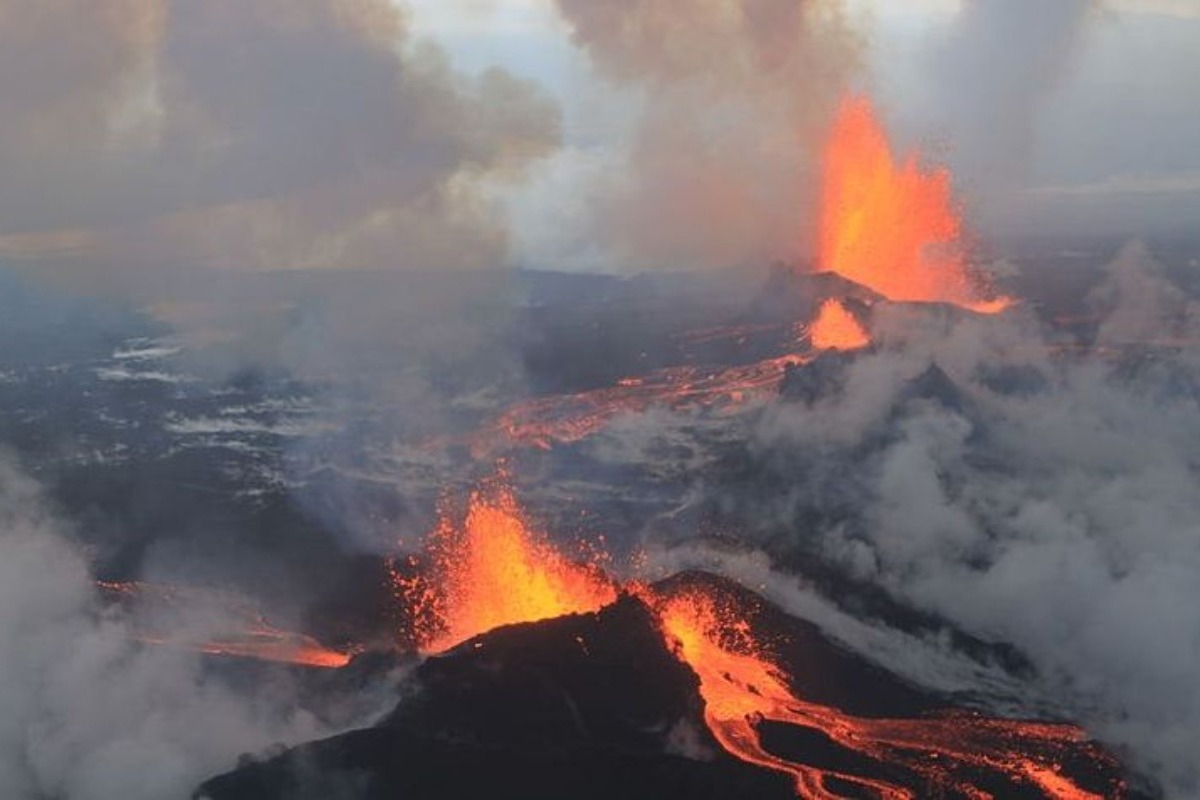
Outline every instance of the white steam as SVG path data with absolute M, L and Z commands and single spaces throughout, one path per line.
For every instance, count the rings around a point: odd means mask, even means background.
M 145 648 L 134 643 L 125 621 L 99 611 L 87 565 L 46 508 L 36 486 L 7 462 L 0 462 L 0 786 L 8 800 L 114 800 L 155 800 L 187 796 L 204 779 L 235 766 L 239 754 L 260 752 L 276 743 L 293 744 L 331 732 L 323 722 L 297 705 L 294 687 L 282 684 L 260 686 L 254 694 L 235 690 L 204 670 L 200 657 L 180 650 Z
M 1034 320 L 1019 313 L 1002 319 L 950 319 L 898 308 L 876 325 L 882 348 L 851 365 L 843 387 L 815 403 L 783 405 L 765 417 L 758 433 L 759 456 L 786 464 L 817 457 L 822 464 L 804 468 L 852 497 L 856 523 L 833 522 L 795 535 L 858 578 L 878 584 L 918 607 L 935 612 L 981 638 L 1013 644 L 1030 657 L 1053 695 L 1069 699 L 1075 715 L 1108 741 L 1127 747 L 1137 768 L 1161 779 L 1173 796 L 1189 796 L 1200 788 L 1194 746 L 1200 734 L 1200 546 L 1200 406 L 1200 364 L 1182 352 L 1172 356 L 1129 345 L 1136 336 L 1157 344 L 1195 328 L 1187 303 L 1140 247 L 1124 249 L 1093 296 L 1106 356 L 1051 358 Z M 962 391 L 965 401 L 911 394 L 907 386 L 932 363 L 938 364 Z M 789 500 L 778 505 L 776 522 L 791 520 L 796 506 L 822 506 L 809 486 L 796 485 Z

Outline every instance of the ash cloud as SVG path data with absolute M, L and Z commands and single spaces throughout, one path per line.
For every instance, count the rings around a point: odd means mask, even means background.
M 7 460 L 0 462 L 0 785 L 12 800 L 96 800 L 185 797 L 206 777 L 233 766 L 241 753 L 259 753 L 272 746 L 295 743 L 335 732 L 329 720 L 304 709 L 292 684 L 281 678 L 248 691 L 216 676 L 195 654 L 169 648 L 148 649 L 134 643 L 129 619 L 99 606 L 87 564 L 34 483 Z
M 411 42 L 403 15 L 388 0 L 205 2 L 194 0 L 124 0 L 100 5 L 79 0 L 46 5 L 7 1 L 0 4 L 0 119 L 0 244 L 10 257 L 32 260 L 31 268 L 92 287 L 112 288 L 113 279 L 126 278 L 133 289 L 170 288 L 172 266 L 437 268 L 490 265 L 503 260 L 506 234 L 486 198 L 485 185 L 517 177 L 529 161 L 553 149 L 558 139 L 558 109 L 538 89 L 499 70 L 470 78 L 455 74 L 435 46 Z
M 754 265 L 802 254 L 807 237 L 818 148 L 837 98 L 859 71 L 862 41 L 833 0 L 757 0 L 745 3 L 715 0 L 683 4 L 658 0 L 607 2 L 557 0 L 575 42 L 604 77 L 637 93 L 639 108 L 625 163 L 596 186 L 592 203 L 596 238 L 605 244 L 611 259 L 629 267 L 713 267 Z

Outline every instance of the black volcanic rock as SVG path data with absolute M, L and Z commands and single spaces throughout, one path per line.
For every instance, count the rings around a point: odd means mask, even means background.
M 785 401 L 812 404 L 822 397 L 829 396 L 840 388 L 846 368 L 858 353 L 838 351 L 825 351 L 808 363 L 796 363 L 787 365 L 779 387 L 780 398 Z
M 340 797 L 356 800 L 487 798 L 533 799 L 670 798 L 794 798 L 788 777 L 758 769 L 727 756 L 706 733 L 696 676 L 668 651 L 647 607 L 627 596 L 598 613 L 497 629 L 427 661 L 415 672 L 413 694 L 377 727 L 302 746 L 266 762 L 250 762 L 201 786 L 195 797 L 211 800 L 257 800 Z M 672 752 L 681 734 L 712 758 L 697 761 Z
M 628 595 L 601 612 L 497 629 L 428 660 L 415 671 L 411 694 L 376 727 L 305 745 L 266 761 L 246 760 L 239 769 L 206 782 L 194 796 L 206 800 L 345 798 L 349 800 L 488 798 L 579 800 L 702 798 L 792 798 L 795 790 L 788 776 L 745 764 L 720 749 L 705 727 L 698 678 L 667 649 L 650 609 Z M 917 688 L 829 641 L 813 624 L 789 616 L 737 584 L 703 573 L 684 573 L 654 587 L 662 597 L 700 589 L 735 603 L 791 678 L 799 697 L 860 719 L 920 720 L 951 710 L 946 699 Z M 795 762 L 906 787 L 919 796 L 961 796 L 949 787 L 933 785 L 910 768 L 855 751 L 814 728 L 764 721 L 760 728 L 765 746 Z M 1076 765 L 1068 753 L 1063 766 L 1102 794 L 1121 783 L 1114 764 L 1093 744 L 1080 744 Z M 964 767 L 956 777 L 1004 797 L 1043 797 L 1035 786 L 1019 779 L 1011 784 L 1000 769 Z M 857 796 L 854 786 L 829 786 Z
M 973 416 L 973 402 L 935 361 L 922 373 L 909 381 L 902 389 L 897 399 L 897 405 L 905 405 L 918 401 L 925 401 L 933 403 L 962 416 Z
M 410 702 L 402 703 L 384 724 L 427 732 L 458 741 L 501 742 L 526 748 L 567 750 L 602 745 L 642 753 L 662 753 L 673 726 L 681 719 L 699 721 L 702 711 L 695 675 L 666 649 L 651 612 L 638 600 L 626 596 L 597 614 L 564 617 L 534 625 L 516 625 L 480 636 L 423 663 L 416 674 L 421 690 Z
M 837 298 L 855 305 L 871 306 L 883 300 L 881 295 L 866 287 L 832 272 L 806 272 L 793 265 L 782 263 L 773 264 L 763 287 L 753 301 L 746 315 L 748 319 L 759 321 L 771 320 L 789 322 L 813 318 L 823 302 L 830 298 Z
M 473 800 L 638 800 L 755 798 L 759 800 L 795 800 L 789 778 L 728 760 L 697 761 L 674 755 L 647 756 L 593 749 L 568 753 L 458 743 L 421 736 L 402 730 L 377 727 L 302 747 L 269 762 L 251 764 L 204 784 L 194 796 L 198 800 Z

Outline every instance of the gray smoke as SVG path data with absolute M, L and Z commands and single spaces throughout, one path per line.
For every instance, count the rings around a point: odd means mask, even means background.
M 0 787 L 10 800 L 111 800 L 115 798 L 146 800 L 188 796 L 201 780 L 233 767 L 241 753 L 259 753 L 276 745 L 293 744 L 334 732 L 330 722 L 303 709 L 292 683 L 281 679 L 249 689 L 236 689 L 204 668 L 200 656 L 170 648 L 149 649 L 135 643 L 129 619 L 100 608 L 86 562 L 33 483 L 7 460 L 0 462 Z
M 756 457 L 777 476 L 794 476 L 790 496 L 773 502 L 766 529 L 790 528 L 793 546 L 956 624 L 982 639 L 1014 644 L 1032 660 L 1049 695 L 1068 699 L 1072 715 L 1110 742 L 1128 750 L 1136 767 L 1161 780 L 1174 797 L 1189 797 L 1200 788 L 1193 744 L 1200 739 L 1200 702 L 1192 689 L 1200 679 L 1200 500 L 1195 490 L 1200 429 L 1200 363 L 1183 351 L 1167 356 L 1144 345 L 1177 341 L 1181 330 L 1195 330 L 1195 313 L 1141 245 L 1123 249 L 1092 296 L 1108 356 L 1053 356 L 1033 317 L 1020 312 L 999 319 L 950 318 L 921 309 L 891 309 L 877 318 L 874 331 L 881 348 L 854 361 L 840 384 L 814 403 L 783 404 L 764 414 L 757 432 Z M 951 384 L 928 380 L 931 363 L 944 371 Z
M 203 266 L 246 268 L 316 267 L 435 268 L 490 265 L 503 260 L 507 235 L 487 202 L 487 184 L 516 177 L 529 160 L 552 149 L 558 137 L 558 109 L 534 87 L 497 70 L 472 79 L 454 73 L 436 47 L 410 42 L 403 16 L 389 0 L 198 2 L 194 0 L 126 0 L 100 5 L 79 0 L 48 5 L 6 0 L 0 3 L 0 221 L 0 248 L 10 256 L 33 260 L 31 268 L 89 286 L 111 289 L 115 277 L 129 276 L 127 289 L 168 294 L 177 268 Z

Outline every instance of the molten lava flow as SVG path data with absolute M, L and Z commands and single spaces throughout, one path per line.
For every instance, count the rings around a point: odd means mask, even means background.
M 819 236 L 819 266 L 872 289 L 893 301 L 950 303 L 983 313 L 996 313 L 1011 304 L 1007 298 L 986 299 L 983 287 L 969 278 L 962 243 L 962 225 L 951 195 L 951 176 L 946 169 L 923 170 L 917 154 L 911 154 L 898 164 L 883 128 L 869 100 L 857 96 L 844 101 L 825 149 Z
M 976 799 L 993 796 L 974 785 L 969 773 L 1003 775 L 1018 785 L 1032 786 L 1049 797 L 1079 799 L 1102 797 L 1078 786 L 1058 765 L 1087 741 L 1082 731 L 1072 726 L 990 719 L 966 714 L 907 720 L 857 718 L 830 707 L 798 699 L 785 678 L 764 654 L 744 613 L 738 612 L 735 600 L 698 587 L 648 598 L 658 611 L 664 636 L 699 678 L 707 725 L 723 748 L 742 760 L 791 775 L 801 798 L 835 798 L 843 796 L 835 786 L 847 787 L 883 798 L 918 798 L 913 786 L 792 762 L 765 749 L 755 726 L 763 720 L 815 729 L 846 750 L 906 770 L 926 785 L 926 792 L 941 794 L 947 789 Z M 1106 757 L 1093 750 L 1096 759 Z M 1124 787 L 1113 787 L 1117 795 Z
M 643 377 L 623 379 L 615 386 L 569 395 L 551 396 L 518 404 L 509 409 L 492 424 L 475 435 L 470 443 L 473 452 L 481 458 L 515 444 L 549 449 L 554 443 L 572 443 L 587 438 L 620 414 L 639 412 L 655 407 L 678 409 L 693 408 L 735 407 L 756 396 L 765 396 L 776 392 L 788 366 L 809 361 L 809 355 L 790 354 L 743 365 L 705 369 L 694 365 L 660 369 Z
M 810 329 L 810 337 L 813 348 L 820 349 L 853 350 L 868 347 L 871 343 L 870 337 L 858 321 L 838 299 L 828 299 L 822 306 Z
M 427 544 L 427 570 L 410 579 L 395 579 L 402 598 L 416 614 L 417 642 L 427 653 L 444 650 L 474 636 L 505 625 L 543 620 L 570 614 L 596 611 L 617 599 L 616 589 L 597 567 L 573 562 L 554 549 L 545 537 L 528 530 L 510 489 L 499 486 L 473 493 L 464 526 L 456 528 L 445 514 Z
M 236 657 L 301 666 L 332 669 L 347 666 L 352 655 L 325 647 L 309 635 L 282 630 L 271 623 L 247 599 L 213 589 L 133 582 L 99 582 L 96 587 L 109 599 L 136 611 L 134 638 L 143 644 L 174 647 L 215 655 Z M 221 630 L 190 634 L 181 630 L 180 622 L 198 610 L 205 610 L 203 615 L 222 620 Z

